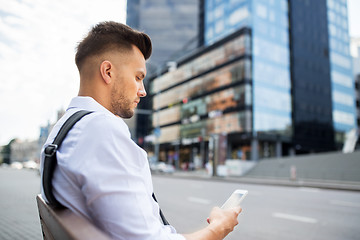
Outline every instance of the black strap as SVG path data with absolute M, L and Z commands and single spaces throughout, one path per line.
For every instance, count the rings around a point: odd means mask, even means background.
M 61 208 L 64 206 L 57 201 L 53 194 L 52 180 L 57 163 L 56 152 L 60 147 L 64 139 L 69 131 L 73 126 L 79 120 L 86 115 L 91 113 L 91 111 L 82 110 L 75 113 L 67 119 L 60 129 L 52 144 L 49 144 L 44 150 L 45 157 L 44 161 L 43 174 L 43 178 L 42 180 L 44 192 L 46 197 L 49 202 L 49 204 L 55 207 Z
M 59 208 L 65 207 L 59 202 L 58 202 L 53 194 L 52 180 L 57 162 L 56 152 L 60 147 L 64 139 L 69 131 L 74 125 L 77 122 L 83 117 L 88 114 L 93 113 L 90 111 L 82 110 L 75 113 L 67 119 L 63 125 L 60 129 L 52 144 L 49 144 L 44 150 L 45 157 L 44 161 L 43 174 L 43 186 L 45 195 L 50 205 Z M 164 225 L 170 225 L 160 209 L 159 213 Z M 152 195 L 153 199 L 157 202 L 157 200 L 154 193 Z
M 164 225 L 170 225 L 168 221 L 166 219 L 161 209 L 159 207 L 159 213 Z M 152 195 L 153 199 L 157 202 L 157 200 L 154 193 Z

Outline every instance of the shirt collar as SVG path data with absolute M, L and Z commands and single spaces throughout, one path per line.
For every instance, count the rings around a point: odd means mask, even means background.
M 113 113 L 108 110 L 91 97 L 85 96 L 77 96 L 72 99 L 67 110 L 67 111 L 74 108 L 85 109 L 91 111 L 98 111 L 113 115 Z

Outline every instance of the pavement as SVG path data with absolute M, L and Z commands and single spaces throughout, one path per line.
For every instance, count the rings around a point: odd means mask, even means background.
M 153 175 L 159 175 L 167 177 L 180 178 L 188 178 L 200 180 L 217 181 L 226 181 L 236 183 L 258 184 L 263 185 L 273 185 L 295 187 L 306 187 L 328 189 L 342 190 L 353 191 L 360 191 L 360 182 L 345 181 L 333 180 L 309 179 L 297 179 L 293 180 L 289 178 L 269 177 L 260 177 L 244 176 L 240 177 L 236 176 L 226 176 L 222 177 L 218 176 L 212 176 L 205 171 L 207 170 L 199 169 L 201 170 L 188 171 L 184 171 L 178 170 L 173 173 L 169 174 L 159 173 L 153 173 Z
M 16 169 L 0 167 L 0 209 L 1 207 L 0 216 L 0 240 L 25 240 L 42 239 L 42 235 L 35 197 L 40 191 L 40 178 L 37 172 L 33 170 L 25 169 L 20 170 Z

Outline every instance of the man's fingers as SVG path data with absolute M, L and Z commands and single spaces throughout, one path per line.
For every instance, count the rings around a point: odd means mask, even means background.
M 241 213 L 242 209 L 241 207 L 235 207 L 234 209 L 237 215 L 239 215 Z

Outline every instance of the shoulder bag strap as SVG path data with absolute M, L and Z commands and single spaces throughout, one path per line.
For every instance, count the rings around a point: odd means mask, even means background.
M 170 225 L 168 221 L 166 219 L 161 209 L 159 207 L 159 213 L 161 218 L 164 225 Z M 157 200 L 154 193 L 152 195 L 153 199 L 157 202 Z
M 91 113 L 91 111 L 82 110 L 75 113 L 67 119 L 60 129 L 52 144 L 49 144 L 44 150 L 45 157 L 44 162 L 43 172 L 43 176 L 42 180 L 44 192 L 46 197 L 49 202 L 49 204 L 55 207 L 63 207 L 62 204 L 57 201 L 53 194 L 52 180 L 57 162 L 56 153 L 70 129 L 71 129 L 76 122 L 86 115 Z

